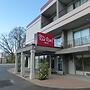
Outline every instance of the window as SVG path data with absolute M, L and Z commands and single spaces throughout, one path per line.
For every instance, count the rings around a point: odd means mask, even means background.
M 76 71 L 83 71 L 90 72 L 90 55 L 89 54 L 85 54 L 83 55 L 76 55 L 75 57 L 75 61 Z
M 74 35 L 74 42 L 75 46 L 81 45 L 81 37 L 80 39 L 81 35 L 79 31 L 77 32 L 75 32 Z
M 72 3 L 69 7 L 68 5 L 67 12 L 69 12 L 73 10 L 73 5 Z
M 84 44 L 90 43 L 90 32 L 89 28 L 87 28 L 82 30 L 81 30 L 74 33 L 74 45 L 76 46 Z
M 76 56 L 75 57 L 75 61 L 76 59 L 75 63 L 76 67 L 76 71 L 83 71 L 83 66 L 82 59 L 82 55 L 78 55 Z
M 59 35 L 59 37 L 56 37 L 54 40 L 54 46 L 57 47 L 61 47 L 62 43 L 62 39 Z
M 83 4 L 89 0 L 77 0 L 77 1 L 72 3 L 72 4 L 67 7 L 67 12 L 69 12 Z
M 80 0 L 81 5 L 88 1 L 89 0 Z
M 58 60 L 58 71 L 62 71 L 62 58 L 59 57 Z
M 37 34 L 34 34 L 34 43 L 37 44 Z
M 57 16 L 55 16 L 54 18 L 53 16 L 53 21 L 57 20 Z
M 80 1 L 77 1 L 75 4 L 75 8 L 79 7 L 80 5 Z
M 86 29 L 82 30 L 81 32 L 82 44 L 86 44 L 90 42 L 89 36 L 90 38 L 89 33 L 89 28 Z
M 89 36 L 89 28 L 87 28 L 83 30 L 82 29 L 81 34 L 82 36 L 81 37 Z
M 90 55 L 87 55 L 87 57 L 84 56 L 83 59 L 84 67 L 84 71 L 89 72 L 90 72 Z

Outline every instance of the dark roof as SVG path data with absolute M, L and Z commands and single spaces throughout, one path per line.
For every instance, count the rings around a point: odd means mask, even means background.
M 40 15 L 38 16 L 31 22 L 26 26 L 27 28 L 32 24 L 38 19 L 40 18 Z

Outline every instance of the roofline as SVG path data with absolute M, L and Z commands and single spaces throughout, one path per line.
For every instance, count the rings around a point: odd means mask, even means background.
M 42 11 L 45 7 L 49 5 L 53 0 L 48 0 L 41 8 L 40 10 Z
M 37 20 L 39 19 L 41 15 L 38 16 L 25 27 L 27 28 Z

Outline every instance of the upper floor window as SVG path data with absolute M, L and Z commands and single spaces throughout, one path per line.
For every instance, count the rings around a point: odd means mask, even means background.
M 61 47 L 62 45 L 62 40 L 61 36 L 59 36 L 55 38 L 54 41 L 54 46 L 57 47 Z
M 89 0 L 80 0 L 81 5 L 88 1 Z
M 67 11 L 68 12 L 72 11 L 73 9 L 73 4 L 72 4 L 68 6 Z
M 75 8 L 79 7 L 80 5 L 80 1 L 76 1 L 78 2 L 75 2 Z
M 85 44 L 90 43 L 90 29 L 88 28 L 75 32 L 74 33 L 74 45 L 76 46 Z
M 76 2 L 72 2 L 72 4 L 70 4 L 67 8 L 67 12 L 69 12 L 83 4 L 89 0 L 77 0 Z
M 54 16 L 53 19 L 53 21 L 57 20 L 57 16 Z

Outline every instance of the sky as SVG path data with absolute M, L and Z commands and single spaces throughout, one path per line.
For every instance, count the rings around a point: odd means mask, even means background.
M 8 33 L 14 28 L 19 26 L 23 27 L 27 27 L 25 26 L 27 25 L 40 14 L 40 8 L 48 1 L 46 0 L 0 0 L 0 34 L 4 34 Z

